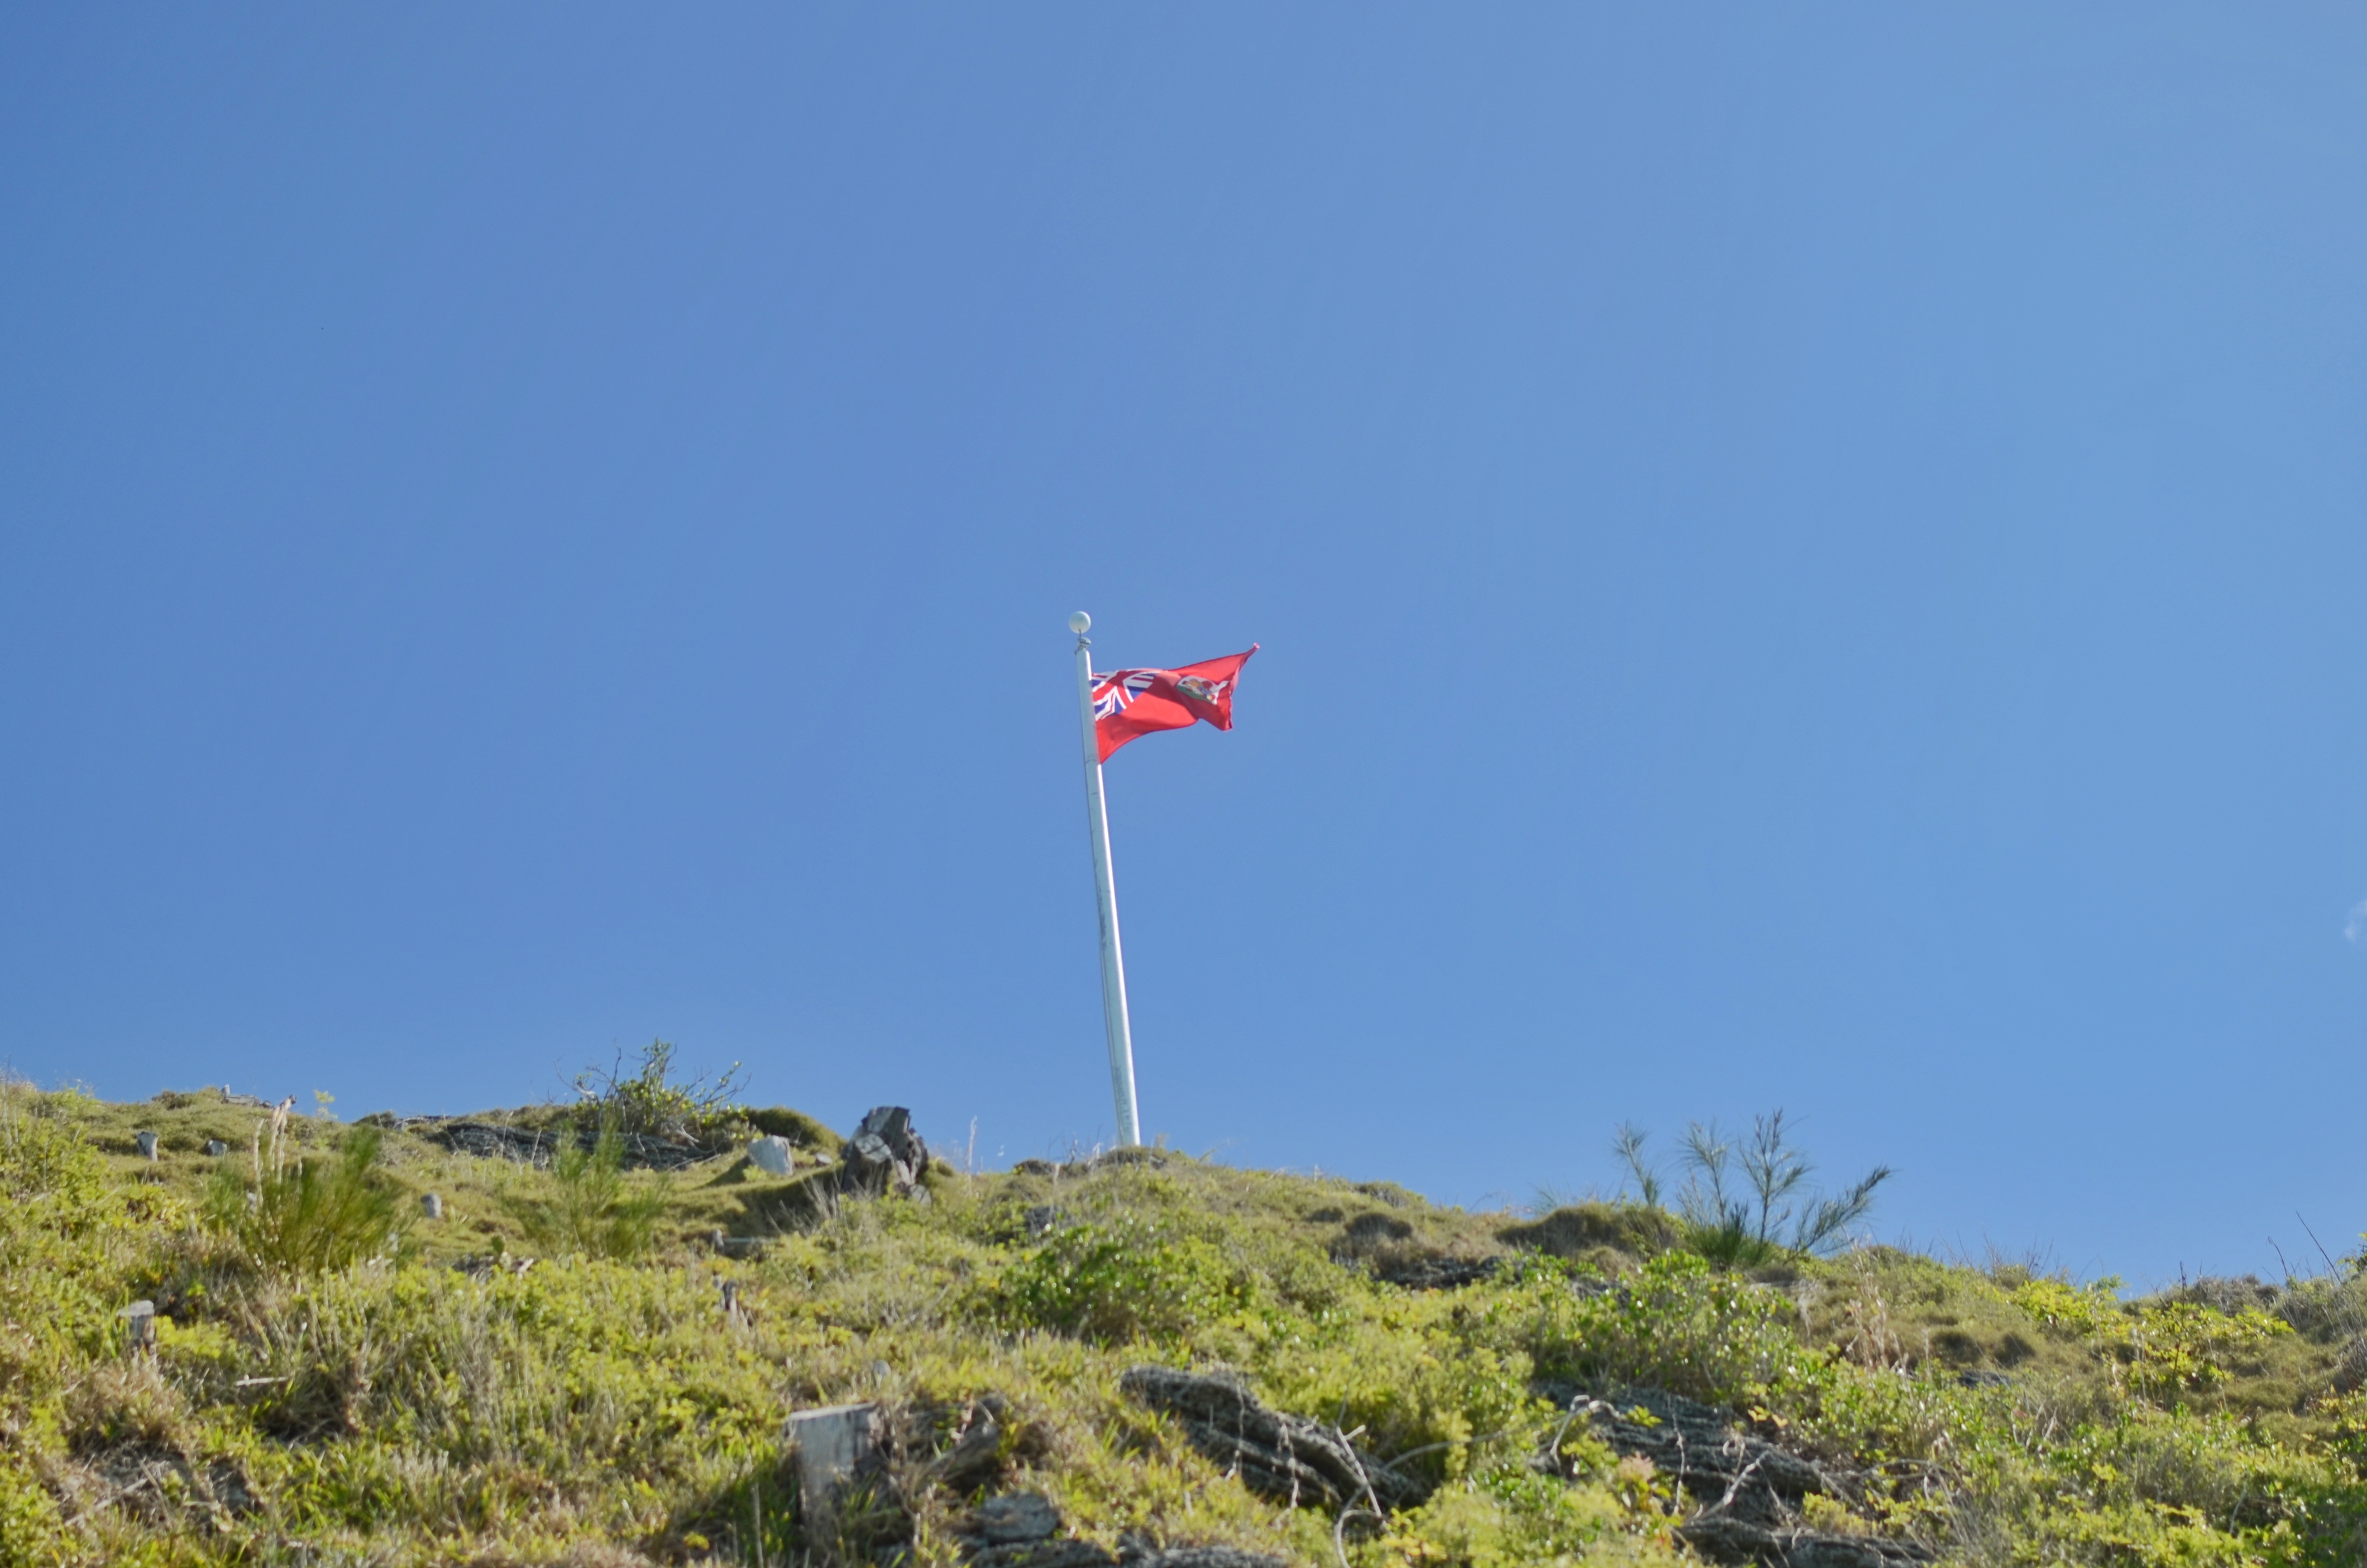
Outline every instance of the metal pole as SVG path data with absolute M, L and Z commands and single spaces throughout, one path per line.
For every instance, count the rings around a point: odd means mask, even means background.
M 1091 628 L 1091 617 L 1081 611 L 1070 617 L 1070 629 L 1077 633 L 1076 658 L 1087 798 L 1088 823 L 1097 888 L 1104 1013 L 1119 1146 L 1140 1143 L 1139 1121 L 1104 786 L 1093 712 L 1090 640 L 1082 634 Z

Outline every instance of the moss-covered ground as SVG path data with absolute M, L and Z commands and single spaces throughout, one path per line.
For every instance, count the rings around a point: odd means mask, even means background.
M 1805 1502 L 1807 1525 L 1921 1559 L 2004 1563 L 2360 1563 L 2367 1555 L 2367 1490 L 2361 1480 L 2367 1288 L 2343 1269 L 2275 1286 L 2216 1280 L 2144 1301 L 2007 1266 L 1973 1267 L 1876 1246 L 1725 1272 L 1686 1248 L 1683 1227 L 1654 1209 L 1582 1204 L 1543 1216 L 1466 1213 L 1386 1185 L 1236 1169 L 1159 1150 L 980 1176 L 933 1166 L 919 1194 L 869 1198 L 834 1192 L 827 1172 L 765 1177 L 736 1149 L 670 1172 L 628 1171 L 598 1203 L 649 1205 L 647 1233 L 553 1228 L 569 1198 L 549 1168 L 442 1147 L 428 1126 L 383 1126 L 368 1184 L 388 1205 L 353 1264 L 297 1268 L 238 1220 L 262 1169 L 326 1168 L 355 1128 L 289 1117 L 274 1163 L 267 1111 L 209 1090 L 127 1106 L 13 1085 L 0 1093 L 0 1568 L 45 1563 L 955 1562 L 981 1491 L 1038 1491 L 1058 1506 L 1069 1534 L 1133 1554 L 1157 1545 L 1228 1544 L 1303 1563 L 1407 1568 L 1687 1558 L 1681 1528 L 1702 1501 L 1596 1438 L 1572 1403 L 1660 1389 L 1729 1408 L 1738 1426 L 1853 1479 Z M 1258 1495 L 1118 1385 L 1141 1362 L 1233 1370 L 1270 1406 L 1331 1425 L 1419 1483 L 1421 1499 L 1378 1519 Z M 783 1426 L 792 1409 L 878 1401 L 905 1436 L 871 1515 L 802 1517 Z M 988 1406 L 1001 1413 L 991 1468 L 953 1479 L 927 1465 L 934 1432 Z M 835 1137 L 783 1111 L 754 1119 L 823 1154 Z M 481 1119 L 572 1137 L 569 1112 Z M 153 1348 L 130 1344 L 134 1301 L 160 1313 Z

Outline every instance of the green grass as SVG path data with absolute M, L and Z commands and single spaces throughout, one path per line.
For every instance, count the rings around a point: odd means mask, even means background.
M 209 1091 L 128 1107 L 15 1087 L 0 1093 L 0 1568 L 54 1563 L 529 1563 L 957 1562 L 956 1533 L 975 1495 L 929 1479 L 931 1446 L 987 1400 L 1004 1414 L 995 1487 L 1039 1489 L 1091 1540 L 1226 1543 L 1348 1568 L 1677 1561 L 1682 1500 L 1648 1467 L 1603 1449 L 1556 1401 L 1648 1385 L 1728 1404 L 1761 1432 L 1869 1476 L 1862 1493 L 1814 1503 L 1823 1527 L 1920 1539 L 1950 1561 L 2005 1564 L 2357 1563 L 2367 1517 L 2361 1283 L 2331 1277 L 2262 1291 L 2220 1283 L 2135 1303 L 2010 1267 L 1970 1267 L 1885 1248 L 1722 1255 L 1677 1217 L 1645 1203 L 1569 1205 L 1533 1218 L 1439 1208 L 1395 1186 L 1236 1169 L 1161 1151 L 980 1176 L 934 1168 L 924 1199 L 836 1199 L 818 1176 L 765 1177 L 730 1152 L 668 1175 L 622 1169 L 615 1153 L 574 1147 L 556 1170 L 451 1153 L 411 1130 L 289 1118 L 274 1166 L 267 1115 Z M 1236 1369 L 1270 1404 L 1335 1425 L 1420 1482 L 1425 1497 L 1383 1520 L 1345 1520 L 1257 1497 L 1118 1391 L 1119 1373 L 1143 1360 Z M 899 1436 L 880 1508 L 832 1522 L 800 1519 L 781 1437 L 790 1409 L 881 1400 Z M 1411 1290 L 1386 1282 L 1428 1264 L 1505 1260 L 1460 1290 Z M 144 1298 L 165 1315 L 153 1356 L 127 1352 L 121 1310 Z M 831 1135 L 794 1111 L 730 1114 L 824 1149 Z M 506 1119 L 572 1136 L 582 1118 L 547 1107 Z M 714 1232 L 766 1241 L 760 1256 L 717 1255 Z M 288 1188 L 276 1199 L 257 1186 L 257 1145 Z M 160 1159 L 138 1156 L 137 1131 L 160 1134 Z
M 572 1140 L 558 1150 L 549 1163 L 549 1181 L 532 1196 L 511 1194 L 509 1205 L 526 1232 L 527 1241 L 544 1252 L 563 1256 L 585 1255 L 629 1262 L 649 1251 L 666 1215 L 668 1195 L 663 1184 L 630 1182 L 625 1170 L 621 1134 L 611 1125 L 602 1127 L 591 1147 Z

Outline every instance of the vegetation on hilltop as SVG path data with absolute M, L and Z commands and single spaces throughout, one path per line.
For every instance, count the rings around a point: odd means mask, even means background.
M 2367 1286 L 2351 1265 L 2280 1286 L 2208 1280 L 2141 1301 L 2010 1264 L 1974 1267 L 1818 1234 L 1820 1199 L 1772 1165 L 1795 1211 L 1637 1199 L 1516 1217 L 1435 1207 L 1393 1185 L 1240 1170 L 1150 1150 L 975 1176 L 935 1165 L 911 1197 L 860 1198 L 832 1186 L 828 1166 L 765 1176 L 736 1147 L 674 1168 L 636 1166 L 625 1133 L 716 1145 L 762 1128 L 822 1155 L 836 1140 L 807 1118 L 711 1103 L 708 1123 L 625 1128 L 603 1108 L 636 1079 L 613 1073 L 585 1108 L 470 1119 L 527 1142 L 457 1140 L 448 1122 L 345 1127 L 197 1093 L 131 1106 L 0 1087 L 0 1568 L 61 1563 L 951 1563 L 979 1554 L 973 1512 L 989 1494 L 1038 1493 L 1076 1547 L 1150 1562 L 1159 1547 L 1218 1546 L 1347 1568 L 1675 1562 L 1721 1548 L 1716 1498 L 1652 1458 L 1687 1421 L 1726 1423 L 1737 1451 L 1789 1474 L 1793 1563 L 2355 1564 L 2367 1548 Z M 1330 1431 L 1389 1483 L 1350 1503 L 1254 1490 L 1255 1466 L 1219 1464 L 1189 1424 L 1128 1395 L 1122 1375 L 1142 1364 L 1229 1371 L 1261 1406 Z M 889 1465 L 833 1515 L 806 1515 L 782 1431 L 788 1410 L 864 1401 L 887 1412 Z M 153 1348 L 134 1348 L 124 1311 L 142 1300 L 160 1313 Z

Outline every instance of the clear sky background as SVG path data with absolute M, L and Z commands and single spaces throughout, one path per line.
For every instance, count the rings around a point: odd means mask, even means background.
M 2025 6 L 6 7 L 0 27 L 0 1058 L 124 1098 L 204 1083 L 417 1112 L 521 1103 L 656 1035 L 842 1127 L 882 1101 L 996 1164 L 1110 1135 L 1067 615 L 1090 608 L 1104 667 L 1202 659 L 1258 642 L 1231 732 L 1141 740 L 1108 768 L 1147 1129 L 1234 1161 L 1387 1177 L 1469 1204 L 1612 1183 L 1611 1130 L 1786 1108 L 1829 1177 L 1895 1164 L 1879 1230 L 1978 1255 L 1989 1244 L 2139 1279 L 2259 1268 L 2367 1230 L 2366 916 L 2367 648 L 2367 15 L 2350 6 Z

